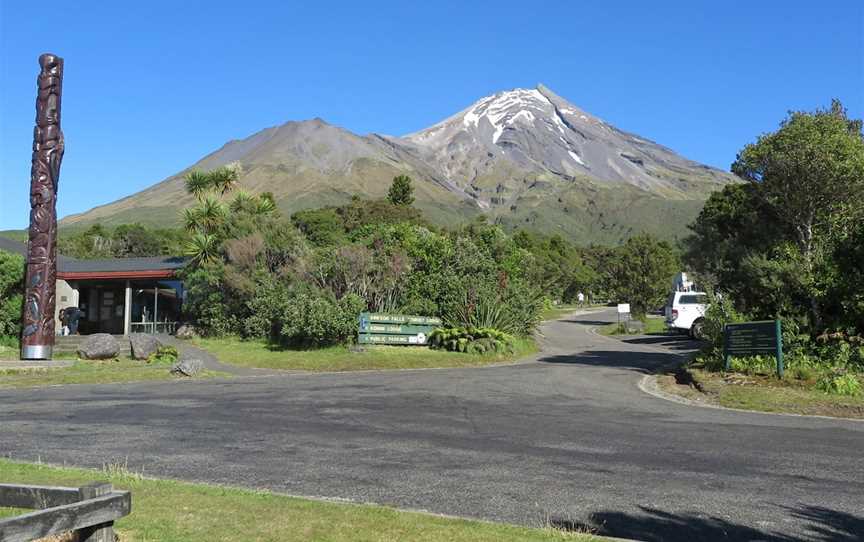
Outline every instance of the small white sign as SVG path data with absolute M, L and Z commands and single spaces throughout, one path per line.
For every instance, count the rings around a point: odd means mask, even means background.
M 617 306 L 617 310 L 618 314 L 629 314 L 630 312 L 630 304 L 618 304 Z

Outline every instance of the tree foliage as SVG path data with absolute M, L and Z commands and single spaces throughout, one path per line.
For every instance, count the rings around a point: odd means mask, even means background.
M 864 237 L 861 226 L 864 215 L 864 139 L 861 132 L 862 121 L 849 119 L 841 104 L 835 100 L 830 108 L 813 112 L 791 112 L 775 132 L 763 135 L 742 149 L 731 169 L 748 183 L 730 186 L 710 197 L 692 228 L 692 235 L 686 242 L 686 260 L 696 271 L 735 301 L 737 309 L 757 319 L 781 317 L 793 318 L 814 336 L 825 329 L 850 326 L 864 328 L 860 290 L 864 255 L 859 248 Z
M 184 238 L 183 233 L 175 229 L 155 229 L 136 223 L 134 224 L 124 224 L 111 228 L 96 224 L 87 229 L 70 235 L 62 231 L 58 243 L 58 252 L 66 256 L 83 259 L 141 257 L 178 254 Z
M 396 206 L 409 206 L 414 203 L 412 180 L 409 176 L 403 175 L 397 175 L 393 180 L 386 199 L 392 204 Z
M 615 251 L 613 285 L 617 300 L 631 304 L 631 310 L 634 315 L 644 315 L 649 310 L 660 306 L 668 294 L 674 276 L 682 268 L 678 254 L 667 242 L 658 240 L 647 234 L 643 234 L 629 239 L 626 243 Z
M 0 337 L 7 336 L 18 336 L 20 331 L 24 288 L 24 258 L 19 255 L 0 250 Z

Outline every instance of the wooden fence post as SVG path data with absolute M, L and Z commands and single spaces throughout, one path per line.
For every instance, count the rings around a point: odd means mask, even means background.
M 113 527 L 113 521 L 85 528 L 79 530 L 79 542 L 115 542 Z M 82 500 L 89 499 L 110 494 L 113 490 L 112 484 L 105 482 L 95 482 L 78 488 Z

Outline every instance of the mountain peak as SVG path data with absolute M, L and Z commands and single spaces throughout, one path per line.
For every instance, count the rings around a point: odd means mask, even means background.
M 638 217 L 657 218 L 663 209 L 679 208 L 666 203 L 673 200 L 686 201 L 687 221 L 697 213 L 699 204 L 708 192 L 734 179 L 730 175 L 690 161 L 653 142 L 621 130 L 568 102 L 540 83 L 534 88 L 513 88 L 482 98 L 458 113 L 426 129 L 403 137 L 361 136 L 319 118 L 289 122 L 260 131 L 244 139 L 232 141 L 190 166 L 206 170 L 239 160 L 244 166 L 243 184 L 251 190 L 274 192 L 285 212 L 348 200 L 353 193 L 382 198 L 394 176 L 409 173 L 417 182 L 417 204 L 451 223 L 464 213 L 485 212 L 497 220 L 514 225 L 532 224 L 541 229 L 619 238 L 643 229 Z M 138 208 L 150 209 L 147 215 L 169 210 L 191 202 L 181 178 L 186 169 L 156 185 L 123 200 L 70 219 L 66 223 L 100 220 Z
M 427 161 L 441 164 L 448 181 L 471 184 L 497 170 L 516 172 L 539 172 L 563 178 L 591 177 L 605 184 L 622 182 L 647 191 L 675 193 L 682 193 L 682 175 L 688 175 L 694 165 L 668 149 L 650 141 L 622 131 L 568 102 L 543 85 L 532 89 L 518 88 L 504 91 L 482 98 L 462 111 L 424 130 L 405 136 L 402 141 L 416 147 Z

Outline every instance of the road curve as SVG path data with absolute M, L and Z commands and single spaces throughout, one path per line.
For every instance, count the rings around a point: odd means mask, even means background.
M 231 380 L 60 387 L 0 391 L 0 454 L 7 457 L 93 467 L 120 460 L 149 475 L 261 488 L 298 495 L 331 497 L 537 526 L 549 520 L 564 527 L 589 525 L 602 534 L 646 540 L 817 540 L 860 541 L 864 532 L 864 422 L 779 416 L 692 407 L 645 395 L 636 385 L 644 373 L 693 348 L 690 342 L 639 338 L 622 341 L 593 334 L 590 329 L 615 315 L 603 312 L 565 318 L 542 326 L 544 351 L 533 361 L 516 365 L 466 369 L 251 377 Z

